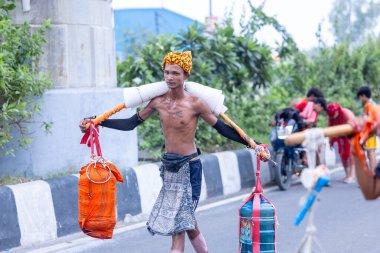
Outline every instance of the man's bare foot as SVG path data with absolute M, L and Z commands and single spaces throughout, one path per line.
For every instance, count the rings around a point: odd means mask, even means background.
M 343 179 L 343 182 L 347 184 L 354 183 L 355 182 L 353 178 L 351 177 L 347 177 Z

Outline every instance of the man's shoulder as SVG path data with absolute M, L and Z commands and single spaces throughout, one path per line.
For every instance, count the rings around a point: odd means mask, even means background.
M 370 99 L 366 102 L 365 102 L 364 106 L 367 107 L 371 107 L 377 104 L 376 103 L 374 100 Z
M 350 109 L 346 108 L 342 108 L 343 113 L 346 115 L 350 116 L 354 116 L 353 110 L 352 112 Z
M 348 112 L 353 113 L 350 109 L 342 107 L 342 109 L 344 112 Z
M 186 98 L 191 101 L 194 102 L 198 103 L 198 102 L 202 101 L 200 98 L 188 92 L 186 92 Z
M 151 103 L 155 103 L 160 102 L 165 99 L 165 97 L 167 93 L 164 94 L 156 97 L 155 97 L 151 99 Z
M 375 109 L 376 104 L 374 104 L 370 101 L 367 101 L 364 106 L 364 111 L 367 115 L 374 107 Z
M 187 94 L 186 100 L 189 101 L 194 108 L 198 109 L 202 108 L 202 107 L 207 104 L 204 101 L 198 97 L 188 93 Z

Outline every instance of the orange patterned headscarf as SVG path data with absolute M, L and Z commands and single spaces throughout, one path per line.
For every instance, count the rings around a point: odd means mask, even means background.
M 186 51 L 182 52 L 169 52 L 165 57 L 162 62 L 162 70 L 164 70 L 165 66 L 165 64 L 176 64 L 181 67 L 184 71 L 190 75 L 191 70 L 192 66 L 192 56 L 190 51 Z

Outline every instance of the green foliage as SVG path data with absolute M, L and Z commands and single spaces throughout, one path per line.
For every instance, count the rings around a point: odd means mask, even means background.
M 377 26 L 379 18 L 380 12 L 380 3 L 372 0 L 335 0 L 334 4 L 329 16 L 330 22 L 333 26 L 333 33 L 335 37 L 337 43 L 359 44 L 361 42 L 365 41 L 367 35 L 371 35 L 371 31 Z
M 264 117 L 259 110 L 261 103 L 258 93 L 261 89 L 268 87 L 271 82 L 271 75 L 273 64 L 271 49 L 267 45 L 259 43 L 255 37 L 256 32 L 266 25 L 274 27 L 285 40 L 279 49 L 281 55 L 286 56 L 287 52 L 295 49 L 294 43 L 283 27 L 273 18 L 266 16 L 261 7 L 257 8 L 251 5 L 252 16 L 245 24 L 241 24 L 241 32 L 237 32 L 228 18 L 223 24 L 216 27 L 212 33 L 207 32 L 205 28 L 196 23 L 175 37 L 166 35 L 152 38 L 147 44 L 139 47 L 136 51 L 137 56 L 129 55 L 125 61 L 118 64 L 118 84 L 122 87 L 126 87 L 155 82 L 163 79 L 161 64 L 164 55 L 170 51 L 180 50 L 186 48 L 192 51 L 193 59 L 193 67 L 190 81 L 201 83 L 215 88 L 222 89 L 226 96 L 226 104 L 229 109 L 228 114 L 243 129 L 250 135 L 256 137 L 259 129 L 258 119 Z M 146 149 L 155 155 L 160 154 L 163 143 L 163 137 L 159 125 L 158 117 L 146 121 L 139 129 L 139 145 L 141 149 Z M 218 134 L 208 125 L 201 121 L 197 129 L 196 138 L 198 146 L 204 151 L 214 151 L 232 148 L 236 145 Z
M 375 101 L 380 102 L 380 94 L 378 91 L 380 87 L 380 38 L 378 39 L 370 39 L 366 42 L 351 48 L 346 44 L 339 44 L 332 47 L 324 47 L 317 50 L 311 55 L 297 51 L 292 54 L 289 54 L 287 59 L 279 61 L 273 69 L 271 80 L 272 81 L 268 88 L 262 90 L 255 106 L 250 111 L 254 116 L 251 124 L 256 127 L 254 131 L 255 136 L 268 136 L 269 131 L 268 122 L 272 121 L 275 114 L 278 110 L 287 107 L 293 99 L 305 97 L 307 90 L 313 87 L 319 87 L 324 93 L 328 103 L 337 102 L 343 106 L 352 110 L 357 115 L 362 114 L 363 110 L 361 103 L 356 99 L 356 93 L 359 87 L 365 85 L 370 86 L 373 92 L 373 97 Z M 318 126 L 327 126 L 327 120 L 326 116 L 323 112 L 318 121 Z M 262 137 L 262 141 L 266 142 L 269 140 Z
M 16 7 L 15 2 L 15 0 L 0 0 L 0 17 L 2 18 L 8 14 L 8 10 L 9 11 L 15 8 Z
M 350 49 L 347 44 L 341 44 L 328 48 L 322 48 L 313 55 L 308 57 L 302 53 L 294 54 L 290 60 L 282 62 L 275 68 L 274 75 L 274 82 L 268 90 L 266 90 L 265 95 L 275 106 L 269 106 L 268 109 L 272 115 L 278 105 L 286 106 L 290 103 L 291 99 L 298 97 L 304 97 L 308 89 L 312 87 L 318 87 L 323 91 L 328 102 L 338 102 L 344 107 L 351 109 L 356 114 L 362 114 L 362 109 L 361 104 L 356 98 L 356 92 L 360 86 L 367 85 L 371 87 L 375 101 L 380 101 L 380 95 L 378 91 L 380 87 L 380 39 L 374 40 L 370 39 L 366 42 Z M 326 119 L 322 118 L 323 123 L 318 125 L 326 125 Z
M 339 102 L 342 106 L 352 109 L 356 115 L 362 112 L 362 106 L 356 98 L 356 90 L 363 85 L 369 85 L 373 91 L 373 96 L 376 101 L 380 101 L 380 39 L 359 40 L 357 44 L 339 43 L 332 47 L 326 47 L 319 36 L 320 48 L 314 49 L 311 53 L 299 52 L 291 37 L 276 19 L 267 16 L 262 10 L 262 6 L 257 8 L 250 4 L 252 17 L 242 25 L 240 33 L 234 30 L 229 19 L 222 25 L 218 26 L 212 34 L 208 33 L 201 27 L 196 24 L 176 37 L 165 36 L 155 37 L 146 45 L 140 46 L 141 50 L 137 50 L 137 56 L 130 55 L 126 60 L 118 65 L 118 78 L 119 86 L 125 87 L 154 82 L 162 79 L 161 62 L 164 55 L 169 51 L 176 50 L 189 46 L 193 54 L 193 68 L 190 80 L 223 90 L 226 96 L 225 104 L 229 109 L 226 113 L 253 138 L 267 143 L 273 117 L 277 111 L 288 106 L 293 99 L 305 97 L 307 90 L 313 87 L 318 87 L 323 91 L 328 102 Z M 196 135 L 197 144 L 202 150 L 210 152 L 235 148 L 242 146 L 224 138 L 201 120 Z M 139 127 L 140 148 L 150 150 L 156 157 L 162 150 L 163 138 L 161 131 L 158 127 L 160 123 L 157 115 Z M 271 57 L 271 50 L 265 45 L 259 43 L 255 38 L 256 32 L 266 25 L 274 27 L 282 36 L 283 40 L 277 49 L 280 60 L 274 64 Z M 327 126 L 326 116 L 322 113 L 319 118 L 318 126 Z
M 42 52 L 42 46 L 45 42 L 44 35 L 50 25 L 48 21 L 39 29 L 32 33 L 30 25 L 26 23 L 20 26 L 12 25 L 12 21 L 7 12 L 15 7 L 13 0 L 0 0 L 0 111 L 0 155 L 9 154 L 13 154 L 13 149 L 4 145 L 15 137 L 15 135 L 19 136 L 19 144 L 24 147 L 32 140 L 27 137 L 28 131 L 24 123 L 28 122 L 34 113 L 39 110 L 39 106 L 35 101 L 35 96 L 41 96 L 43 93 L 51 84 L 50 80 L 44 75 L 38 73 L 37 64 L 38 59 Z

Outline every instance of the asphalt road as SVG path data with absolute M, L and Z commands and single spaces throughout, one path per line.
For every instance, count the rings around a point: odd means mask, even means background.
M 365 253 L 380 253 L 380 248 L 379 236 L 380 232 L 380 199 L 375 201 L 365 201 L 357 185 L 353 184 L 343 184 L 340 180 L 343 176 L 342 171 L 333 175 L 332 186 L 322 190 L 315 214 L 315 224 L 317 228 L 316 236 L 326 253 L 352 253 L 356 252 Z M 165 253 L 170 251 L 171 237 L 151 236 L 144 227 L 116 234 L 112 240 L 99 240 L 87 238 L 83 235 L 73 243 L 68 239 L 64 239 L 66 246 L 60 249 L 56 248 L 51 252 L 70 253 L 81 253 L 90 252 L 94 253 L 113 252 L 144 253 Z M 196 214 L 201 229 L 207 241 L 210 253 L 232 253 L 237 252 L 238 240 L 238 211 L 241 201 L 235 201 L 231 203 L 201 211 Z M 307 221 L 305 219 L 298 228 L 294 226 L 293 222 L 300 208 L 299 201 L 306 191 L 301 184 L 295 184 L 287 193 L 276 190 L 265 193 L 266 197 L 271 200 L 276 207 L 279 223 L 276 239 L 279 253 L 295 252 L 303 237 Z M 189 241 L 187 239 L 185 252 L 194 252 Z M 50 252 L 41 248 L 32 250 L 32 252 Z

